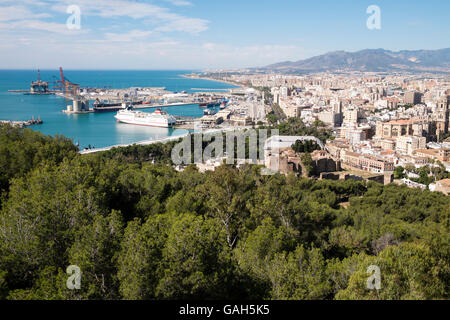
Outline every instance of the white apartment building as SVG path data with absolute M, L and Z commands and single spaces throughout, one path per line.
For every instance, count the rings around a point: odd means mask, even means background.
M 419 149 L 426 149 L 426 138 L 424 137 L 410 136 L 401 136 L 396 138 L 396 151 L 402 154 L 411 155 L 413 155 L 414 152 Z
M 345 137 L 351 144 L 356 145 L 354 144 L 359 144 L 363 141 L 365 141 L 367 137 L 365 131 L 358 129 L 354 128 L 356 129 L 345 130 Z
M 356 108 L 349 108 L 345 109 L 343 114 L 344 120 L 343 119 L 344 125 L 350 126 L 351 125 L 356 125 L 358 124 L 359 114 L 359 110 Z
M 301 116 L 301 108 L 290 101 L 287 101 L 283 99 L 280 99 L 279 103 L 280 107 L 288 118 L 296 118 Z
M 379 110 L 382 109 L 388 109 L 388 100 L 377 100 L 376 102 L 375 100 L 374 107 Z

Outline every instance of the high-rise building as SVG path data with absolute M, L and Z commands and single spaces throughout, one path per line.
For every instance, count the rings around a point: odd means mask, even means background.
M 329 111 L 327 111 L 319 113 L 318 118 L 321 121 L 328 125 L 333 127 L 337 127 L 341 126 L 342 122 L 342 113 L 337 113 L 333 110 Z
M 439 139 L 442 134 L 444 134 L 448 133 L 449 129 L 449 118 L 450 112 L 449 108 L 450 102 L 450 96 L 445 96 L 438 100 L 436 111 L 436 135 Z
M 357 125 L 358 123 L 359 118 L 360 114 L 359 109 L 355 107 L 351 107 L 346 109 L 343 114 L 344 120 L 344 125 L 350 126 L 351 125 Z
M 366 132 L 360 129 L 354 128 L 355 129 L 350 129 L 345 131 L 345 138 L 353 145 L 358 144 L 365 140 L 366 140 Z
M 289 94 L 289 91 L 287 87 L 280 87 L 280 97 L 285 98 L 287 98 Z
M 422 95 L 421 93 L 413 91 L 409 92 L 406 92 L 404 96 L 404 103 L 410 105 L 416 105 L 421 103 Z

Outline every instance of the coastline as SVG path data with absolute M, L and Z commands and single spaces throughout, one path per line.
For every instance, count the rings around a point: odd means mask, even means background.
M 156 140 L 147 140 L 135 142 L 127 144 L 122 144 L 105 147 L 97 149 L 84 150 L 80 150 L 79 153 L 83 155 L 86 154 L 91 154 L 95 153 L 108 151 L 115 148 L 124 148 L 129 147 L 135 145 L 139 145 L 143 146 L 152 144 L 163 143 L 163 144 L 185 138 L 194 132 L 190 132 L 174 137 L 168 137 Z M 229 84 L 237 88 L 223 89 L 224 90 L 241 89 L 245 87 L 243 85 L 223 80 L 219 80 L 207 77 L 194 77 L 188 74 L 181 74 L 180 77 L 188 79 L 195 79 L 211 81 L 220 83 Z M 214 129 L 206 131 L 205 133 L 209 133 L 218 131 L 223 132 L 229 131 L 235 129 L 226 128 L 228 129 Z
M 183 74 L 181 77 L 195 80 L 195 79 L 211 81 L 216 82 L 222 83 L 238 87 L 234 89 L 242 88 L 240 89 L 244 88 L 244 86 L 240 84 L 224 80 L 220 80 L 212 78 L 206 77 L 194 77 L 190 75 Z M 233 88 L 229 89 L 230 90 Z
M 130 147 L 135 145 L 139 146 L 143 146 L 155 144 L 160 143 L 164 144 L 173 141 L 175 141 L 186 138 L 192 134 L 198 133 L 200 132 L 192 132 L 190 131 L 186 133 L 178 136 L 169 137 L 156 140 L 146 140 L 138 142 L 127 144 L 116 145 L 102 148 L 86 150 L 79 150 L 79 154 L 83 155 L 109 151 L 110 150 L 116 148 L 123 148 Z M 204 134 L 209 134 L 217 132 L 224 132 L 235 131 L 237 128 L 222 128 L 220 129 L 212 129 L 201 132 Z
M 83 155 L 88 154 L 93 154 L 95 153 L 108 151 L 115 148 L 124 148 L 129 147 L 135 145 L 142 145 L 142 146 L 160 143 L 164 144 L 169 142 L 174 141 L 185 138 L 185 137 L 189 136 L 190 132 L 174 137 L 169 137 L 161 139 L 155 140 L 146 140 L 138 142 L 136 142 L 128 144 L 123 144 L 106 147 L 97 149 L 83 150 L 79 150 L 79 154 Z

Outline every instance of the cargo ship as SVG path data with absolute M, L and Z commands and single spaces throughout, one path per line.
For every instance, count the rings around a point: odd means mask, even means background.
M 142 101 L 132 102 L 124 103 L 126 102 L 116 102 L 110 103 L 106 102 L 102 102 L 97 99 L 93 104 L 93 108 L 94 112 L 98 113 L 103 112 L 117 112 L 121 110 L 123 110 L 130 106 L 139 105 L 143 104 L 143 102 Z
M 203 103 L 199 103 L 199 107 L 204 108 L 214 108 L 220 106 L 220 102 L 201 102 Z
M 220 105 L 220 109 L 226 109 L 228 101 L 226 100 L 224 100 Z
M 115 117 L 118 122 L 137 125 L 153 127 L 157 127 L 168 128 L 172 127 L 176 125 L 176 118 L 161 110 L 162 109 L 158 109 L 153 113 L 146 113 L 132 110 L 132 108 L 128 107 L 124 110 L 120 110 Z

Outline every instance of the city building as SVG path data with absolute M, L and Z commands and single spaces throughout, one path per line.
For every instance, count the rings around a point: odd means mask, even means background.
M 439 149 L 419 149 L 415 151 L 415 154 L 420 157 L 424 157 L 430 159 L 438 160 L 444 162 L 450 161 L 450 149 L 448 148 L 443 148 Z
M 410 91 L 412 92 L 406 92 L 404 96 L 404 103 L 410 105 L 416 105 L 421 103 L 422 95 L 421 93 L 414 91 Z
M 450 96 L 445 96 L 440 99 L 437 103 L 437 108 L 435 113 L 436 125 L 436 135 L 439 139 L 440 138 L 442 134 L 444 134 L 448 133 L 449 129 L 450 103 Z
M 445 179 L 435 182 L 434 184 L 430 185 L 430 190 L 436 192 L 441 192 L 447 195 L 450 195 L 450 179 Z
M 349 108 L 344 110 L 343 117 L 344 118 L 343 121 L 344 125 L 351 126 L 356 126 L 358 123 L 360 117 L 360 113 L 358 108 L 354 107 L 356 108 Z
M 429 136 L 431 124 L 429 121 L 423 120 L 417 120 L 411 119 L 409 120 L 395 120 L 387 122 L 378 121 L 376 124 L 376 137 L 381 138 L 395 138 L 401 136 L 418 136 L 420 137 L 425 136 Z
M 426 147 L 426 138 L 424 137 L 408 136 L 399 136 L 401 137 L 397 137 L 395 150 L 400 153 L 403 154 L 409 155 L 413 155 L 416 150 L 421 149 L 425 149 Z
M 352 144 L 359 144 L 364 141 L 366 140 L 367 136 L 365 131 L 357 128 L 349 128 L 348 130 L 344 130 L 345 134 L 345 139 L 349 141 Z
M 347 151 L 343 151 L 341 155 L 341 163 L 343 168 L 344 168 L 366 171 L 374 173 L 381 173 L 390 172 L 394 171 L 395 167 L 393 162 L 387 160 L 379 157 L 363 154 Z

